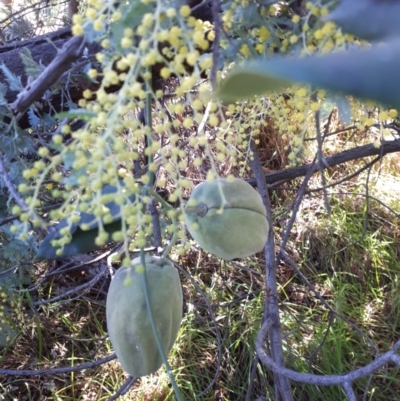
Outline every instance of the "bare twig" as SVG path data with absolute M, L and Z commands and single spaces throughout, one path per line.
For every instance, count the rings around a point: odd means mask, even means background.
M 37 306 L 51 303 L 59 301 L 67 297 L 82 291 L 86 291 L 96 283 L 103 275 L 108 269 L 108 265 L 104 265 L 106 266 L 92 279 L 86 283 L 79 286 L 77 286 L 69 290 L 58 296 L 48 299 L 40 301 L 36 301 L 32 303 L 35 306 Z
M 357 401 L 357 399 L 351 384 L 351 382 L 345 381 L 342 386 L 346 394 L 349 401 Z
M 245 401 L 250 401 L 252 392 L 253 384 L 257 371 L 257 366 L 259 363 L 259 359 L 256 353 L 254 356 L 254 358 L 252 363 L 252 367 L 250 375 L 248 387 L 247 389 Z
M 352 327 L 359 334 L 366 339 L 371 347 L 375 352 L 376 356 L 380 352 L 371 339 L 356 325 L 332 308 L 329 304 L 319 293 L 303 274 L 297 267 L 296 265 L 286 253 L 285 251 L 282 251 L 281 256 L 284 261 L 287 262 L 297 275 L 321 303 L 332 313 L 336 316 L 344 321 Z
M 315 350 L 307 357 L 309 366 L 309 372 L 311 372 L 312 364 L 313 360 L 322 348 L 322 347 L 326 340 L 328 336 L 331 326 L 334 321 L 334 315 L 331 310 L 330 312 L 329 310 L 328 320 L 328 324 L 325 330 L 325 331 L 324 335 L 322 339 Z
M 148 206 L 152 217 L 153 238 L 154 238 L 153 242 L 153 246 L 158 250 L 162 248 L 162 242 L 161 229 L 159 215 L 154 198 L 152 198 Z
M 8 217 L 0 221 L 0 226 L 8 224 L 18 219 L 18 216 L 11 216 L 9 217 Z
M 76 261 L 72 261 L 65 263 L 67 264 L 62 265 L 55 269 L 53 269 L 44 275 L 40 277 L 40 279 L 32 285 L 23 291 L 28 291 L 32 293 L 38 290 L 38 286 L 42 285 L 51 277 L 56 275 L 69 273 L 76 270 L 81 269 L 81 270 L 86 269 L 91 265 L 103 259 L 107 258 L 114 253 L 119 246 L 119 244 L 115 244 L 112 248 L 90 260 L 83 263 L 75 264 Z
M 196 398 L 203 396 L 207 391 L 213 387 L 216 382 L 218 376 L 221 368 L 222 360 L 222 347 L 223 349 L 221 335 L 214 315 L 212 307 L 207 297 L 198 284 L 194 278 L 183 268 L 178 264 L 172 260 L 171 261 L 175 267 L 189 279 L 200 295 L 201 295 L 205 302 L 212 321 L 214 326 L 217 341 L 218 349 L 218 357 L 217 364 L 214 376 L 212 380 L 206 388 L 200 393 L 196 395 Z
M 28 210 L 28 207 L 25 202 L 22 198 L 18 193 L 15 187 L 11 181 L 9 177 L 5 167 L 4 158 L 2 153 L 0 150 L 0 176 L 2 179 L 10 194 L 15 201 L 24 211 Z
M 78 371 L 92 368 L 106 363 L 112 360 L 117 359 L 115 353 L 97 361 L 85 363 L 80 365 L 61 368 L 57 368 L 37 370 L 22 370 L 4 369 L 0 369 L 0 375 L 28 376 L 51 375 L 56 374 L 69 373 Z
M 300 187 L 297 192 L 296 196 L 292 203 L 293 210 L 289 220 L 285 228 L 283 235 L 281 244 L 276 263 L 278 264 L 281 257 L 281 254 L 284 250 L 286 246 L 290 236 L 291 230 L 293 226 L 296 219 L 297 213 L 300 207 L 302 201 L 309 181 L 311 177 L 318 169 L 318 164 L 316 164 L 316 156 L 310 168 L 307 172 L 305 177 Z
M 1 272 L 0 273 L 0 277 L 6 275 L 10 273 L 12 273 L 22 264 L 18 264 L 13 266 L 12 267 L 5 270 Z
M 113 401 L 117 399 L 121 396 L 127 393 L 131 387 L 135 384 L 138 379 L 139 378 L 135 377 L 129 376 L 127 380 L 125 382 L 121 387 L 113 396 L 109 397 L 107 401 Z
M 267 241 L 264 250 L 266 264 L 265 279 L 265 286 L 266 294 L 263 321 L 273 319 L 274 325 L 270 327 L 269 337 L 269 343 L 273 359 L 278 366 L 284 368 L 284 362 L 282 345 L 281 328 L 279 318 L 278 295 L 277 290 L 276 271 L 275 245 L 271 205 L 268 192 L 265 181 L 261 163 L 253 141 L 250 137 L 250 149 L 253 153 L 251 162 L 251 166 L 256 180 L 258 189 L 263 201 L 266 211 L 267 220 L 269 227 Z M 274 371 L 276 399 L 282 399 L 285 401 L 292 401 L 293 399 L 289 381 L 281 375 Z
M 398 139 L 391 141 L 382 141 L 381 147 L 377 148 L 372 144 L 355 147 L 325 158 L 326 165 L 323 166 L 324 169 L 328 167 L 329 168 L 351 161 L 370 156 L 380 155 L 383 156 L 390 153 L 399 152 L 400 150 L 400 140 Z M 279 182 L 283 183 L 306 175 L 312 168 L 312 174 L 319 170 L 318 162 L 315 169 L 315 162 L 301 166 L 280 170 L 265 175 L 265 180 L 267 184 L 273 184 Z M 256 180 L 251 178 L 248 182 L 253 185 L 256 185 Z
M 72 63 L 81 57 L 85 44 L 85 40 L 83 36 L 78 37 L 73 37 L 66 42 L 57 54 L 57 55 L 41 74 L 18 95 L 16 100 L 11 105 L 11 109 L 16 113 L 24 113 L 30 106 L 33 102 L 37 100 L 59 79 L 62 74 L 70 68 Z
M 351 383 L 363 377 L 371 374 L 375 372 L 380 368 L 391 362 L 395 363 L 398 366 L 400 366 L 400 358 L 396 353 L 400 346 L 400 341 L 397 341 L 392 348 L 392 349 L 383 354 L 367 365 L 361 368 L 356 369 L 348 373 L 331 375 L 321 375 L 306 373 L 300 373 L 293 370 L 282 367 L 270 358 L 264 350 L 265 339 L 274 324 L 273 320 L 269 317 L 263 324 L 256 341 L 256 350 L 259 357 L 263 364 L 272 370 L 294 381 L 315 385 L 328 386 L 342 386 L 346 382 Z
M 315 114 L 315 121 L 317 136 L 318 152 L 317 150 L 318 160 L 318 166 L 321 177 L 322 186 L 323 190 L 325 205 L 326 210 L 329 216 L 331 211 L 328 195 L 326 188 L 326 178 L 324 172 L 324 165 L 327 167 L 325 158 L 323 154 L 323 139 L 321 134 L 320 119 L 320 111 L 318 110 Z M 325 134 L 328 132 L 330 123 L 332 118 L 333 110 L 332 110 L 329 116 L 325 129 Z M 314 98 L 315 100 L 315 95 Z
M 369 169 L 371 167 L 377 162 L 381 160 L 381 156 L 378 156 L 368 163 L 367 163 L 362 167 L 353 173 L 348 175 L 341 179 L 330 184 L 328 184 L 322 187 L 310 189 L 305 192 L 308 193 L 320 191 L 325 189 L 328 188 L 336 186 L 342 183 L 350 180 L 355 177 L 359 175 L 365 170 Z
M 385 208 L 389 210 L 396 218 L 400 218 L 400 213 L 397 212 L 393 209 L 387 205 L 382 201 L 375 197 L 371 195 L 368 195 L 370 199 L 375 201 L 381 205 Z M 332 192 L 332 194 L 343 195 L 354 195 L 354 193 L 348 192 Z M 361 193 L 357 193 L 358 196 L 366 196 L 366 194 Z

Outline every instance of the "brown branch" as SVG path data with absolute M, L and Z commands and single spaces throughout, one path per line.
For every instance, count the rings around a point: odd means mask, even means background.
M 89 369 L 106 363 L 112 360 L 116 359 L 116 354 L 111 355 L 106 357 L 102 359 L 92 362 L 84 363 L 80 365 L 60 368 L 45 369 L 37 370 L 27 370 L 5 369 L 0 369 L 0 375 L 4 375 L 11 376 L 9 375 L 20 376 L 25 376 L 48 375 L 56 374 L 69 373 Z
M 379 155 L 383 156 L 390 153 L 399 152 L 400 150 L 400 138 L 392 141 L 382 141 L 381 147 L 377 148 L 372 144 L 362 146 L 358 146 L 333 155 L 325 158 L 326 165 L 322 164 L 322 169 L 331 168 L 344 163 L 370 156 Z M 315 172 L 319 171 L 318 161 L 316 165 L 310 164 L 281 170 L 266 174 L 265 177 L 266 182 L 269 186 L 273 186 L 273 184 L 287 182 L 306 175 L 311 168 L 314 168 Z M 254 186 L 256 185 L 256 179 L 251 179 L 247 181 Z
M 72 37 L 70 28 L 62 28 L 62 29 L 19 42 L 14 42 L 0 48 L 0 64 L 4 64 L 14 75 L 21 78 L 22 85 L 27 85 L 28 78 L 25 72 L 25 68 L 20 55 L 23 49 L 27 49 L 35 62 L 41 65 L 46 66 L 50 65 L 57 56 L 60 50 Z M 37 109 L 43 114 L 47 113 L 54 114 L 54 110 L 57 112 L 68 110 L 69 105 L 65 100 L 63 90 L 53 94 L 50 99 L 37 99 Z M 80 79 L 69 84 L 69 90 L 72 102 L 77 103 L 82 96 L 82 92 L 86 89 L 95 90 L 93 83 Z M 17 100 L 18 92 L 8 89 L 5 95 L 6 101 L 11 104 Z M 94 56 L 100 49 L 100 45 L 96 43 L 87 44 L 88 53 L 88 57 Z M 30 128 L 30 123 L 26 112 L 18 122 L 19 127 L 24 128 Z M 0 69 L 0 82 L 7 83 L 7 78 Z M 6 116 L 3 121 L 7 124 L 10 123 L 10 118 Z M 60 71 L 60 75 L 65 71 Z
M 397 351 L 400 347 L 400 341 L 397 341 L 390 350 L 378 357 L 368 364 L 363 367 L 355 369 L 347 373 L 341 374 L 324 375 L 307 373 L 302 373 L 282 367 L 271 359 L 264 350 L 264 345 L 265 339 L 274 323 L 271 319 L 267 319 L 263 324 L 256 341 L 256 351 L 263 364 L 272 370 L 294 381 L 308 384 L 324 386 L 342 386 L 346 383 L 351 383 L 365 376 L 371 375 L 382 367 L 391 363 L 393 363 L 400 367 L 400 358 L 397 354 Z
M 278 296 L 276 274 L 276 265 L 274 231 L 271 204 L 258 153 L 255 148 L 254 142 L 250 137 L 250 148 L 253 153 L 253 158 L 251 161 L 251 167 L 256 179 L 258 189 L 263 201 L 266 211 L 266 216 L 269 228 L 267 241 L 264 248 L 265 262 L 265 289 L 266 295 L 264 305 L 263 321 L 271 319 L 274 323 L 270 329 L 268 341 L 272 359 L 281 368 L 285 367 L 283 352 L 281 326 L 279 316 Z M 283 376 L 274 372 L 276 400 L 293 401 L 290 382 Z
M 23 211 L 25 211 L 29 209 L 24 200 L 19 194 L 17 190 L 11 181 L 8 175 L 4 161 L 4 159 L 3 155 L 0 150 L 0 177 L 3 181 L 9 192 L 11 196 L 19 206 L 20 206 Z
M 34 101 L 38 100 L 45 92 L 48 89 L 57 82 L 61 75 L 69 69 L 74 61 L 78 60 L 81 56 L 85 45 L 85 41 L 83 36 L 79 37 L 73 37 L 66 42 L 53 60 L 45 69 L 32 83 L 27 85 L 23 91 L 18 95 L 16 100 L 11 105 L 11 109 L 16 113 L 24 113 Z
M 84 44 L 79 37 L 72 38 L 70 28 L 63 28 L 58 31 L 20 42 L 14 42 L 0 48 L 0 64 L 4 63 L 6 67 L 16 75 L 21 78 L 22 84 L 28 86 L 21 94 L 17 94 L 13 91 L 8 90 L 5 97 L 8 103 L 12 103 L 11 108 L 16 112 L 23 113 L 35 101 L 39 101 L 38 109 L 43 113 L 51 113 L 68 110 L 68 105 L 65 101 L 62 93 L 53 94 L 51 100 L 51 107 L 49 111 L 48 100 L 41 100 L 43 93 L 62 77 L 74 61 L 80 61 Z M 20 57 L 20 53 L 24 48 L 28 48 L 34 61 L 48 67 L 32 84 L 27 84 L 28 77 L 26 76 L 24 66 Z M 187 0 L 188 4 L 193 8 L 192 15 L 197 18 L 212 22 L 211 1 Z M 85 89 L 97 90 L 101 83 L 95 84 L 89 81 L 81 79 L 70 86 L 71 101 L 77 103 Z M 101 50 L 100 44 L 95 43 L 86 43 L 87 54 L 89 58 Z M 163 65 L 159 64 L 155 66 L 152 72 L 154 82 L 160 78 L 160 71 Z M 31 127 L 26 114 L 19 121 L 19 127 L 24 128 Z M 119 84 L 106 89 L 110 92 L 117 92 L 120 88 Z M 5 76 L 0 70 L 0 82 L 8 82 Z M 9 124 L 9 120 L 7 116 L 4 121 Z

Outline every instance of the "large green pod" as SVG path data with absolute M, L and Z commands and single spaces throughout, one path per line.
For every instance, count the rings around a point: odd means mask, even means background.
M 189 231 L 196 242 L 205 250 L 227 260 L 249 256 L 262 250 L 266 242 L 268 231 L 268 224 L 266 218 L 266 212 L 260 194 L 246 181 L 239 179 L 230 180 L 221 178 L 211 182 L 204 182 L 194 188 L 185 209 L 186 223 Z
M 131 267 L 123 267 L 118 270 L 113 278 L 107 295 L 106 310 L 107 324 L 109 337 L 119 361 L 126 372 L 135 377 L 146 376 L 158 370 L 162 364 L 162 359 L 154 335 L 146 303 L 143 282 L 143 269 L 139 257 L 132 261 Z M 145 261 L 148 286 L 153 315 L 164 352 L 167 356 L 176 339 L 181 324 L 183 300 L 181 284 L 179 274 L 170 261 L 158 257 L 146 256 Z

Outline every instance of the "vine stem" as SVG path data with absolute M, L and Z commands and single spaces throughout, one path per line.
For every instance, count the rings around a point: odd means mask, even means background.
M 140 253 L 140 257 L 141 263 L 144 267 L 144 271 L 142 275 L 142 285 L 143 285 L 146 304 L 153 332 L 157 345 L 157 346 L 166 369 L 177 399 L 177 401 L 183 401 L 183 399 L 179 389 L 177 385 L 166 355 L 162 346 L 153 314 L 152 309 L 148 286 L 145 258 L 145 253 L 143 248 L 141 248 Z
M 281 326 L 279 316 L 278 297 L 276 275 L 276 267 L 275 246 L 273 224 L 271 206 L 267 188 L 259 157 L 253 139 L 249 136 L 250 149 L 253 153 L 253 157 L 250 164 L 256 180 L 258 189 L 263 201 L 266 211 L 266 217 L 269 225 L 268 234 L 268 238 L 264 250 L 266 271 L 265 284 L 266 296 L 264 310 L 263 321 L 271 321 L 274 323 L 268 332 L 269 336 L 268 341 L 272 358 L 277 365 L 283 368 L 285 365 L 283 352 Z M 286 377 L 281 375 L 274 370 L 275 388 L 275 392 L 276 400 L 293 401 L 290 382 Z
M 161 342 L 155 321 L 151 304 L 146 267 L 145 254 L 143 246 L 140 250 L 140 258 L 143 268 L 142 281 L 147 309 L 149 316 L 152 329 L 157 345 L 160 354 L 170 380 L 177 399 L 177 401 L 184 401 L 177 385 L 166 355 L 162 346 Z M 151 105 L 152 103 L 151 84 L 147 79 L 146 84 L 147 93 L 146 98 L 146 125 L 149 129 L 149 133 L 147 133 L 147 145 L 150 149 L 152 145 L 152 109 Z M 151 189 L 154 182 L 155 176 L 154 172 L 149 168 L 147 172 L 148 180 L 144 188 L 145 193 L 156 192 Z M 152 153 L 148 157 L 148 165 L 150 166 L 154 159 Z
M 162 198 L 157 192 L 150 188 L 147 189 L 147 190 L 149 194 L 159 202 L 163 206 L 169 211 L 175 209 L 163 199 Z M 176 243 L 178 239 L 178 234 L 177 230 L 175 230 L 171 239 L 169 243 L 164 250 L 162 254 L 162 258 L 166 258 L 170 252 L 172 248 Z M 177 223 L 177 219 L 175 215 L 171 217 L 172 221 L 172 224 L 176 227 Z
M 360 368 L 355 369 L 347 373 L 327 375 L 307 373 L 301 373 L 284 367 L 275 362 L 264 350 L 265 339 L 271 329 L 275 323 L 272 318 L 268 318 L 264 322 L 257 336 L 256 343 L 256 351 L 262 363 L 270 369 L 294 381 L 312 385 L 329 386 L 345 386 L 349 394 L 350 390 L 349 384 L 365 376 L 368 376 L 389 363 L 394 363 L 398 368 L 400 365 L 400 358 L 397 353 L 400 347 L 400 340 L 396 342 L 390 350 L 376 358 L 368 364 Z

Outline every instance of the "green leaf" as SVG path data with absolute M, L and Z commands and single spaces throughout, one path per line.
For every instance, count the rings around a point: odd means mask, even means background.
M 5 95 L 7 92 L 7 86 L 3 83 L 0 82 L 0 105 L 3 106 L 7 105 L 8 103 L 5 97 Z
M 39 246 L 35 257 L 34 262 L 41 260 L 54 260 L 89 252 L 97 248 L 95 240 L 99 232 L 99 223 L 95 215 L 89 213 L 81 212 L 79 215 L 80 219 L 78 222 L 69 224 L 67 219 L 61 220 L 42 241 Z M 111 237 L 112 233 L 121 230 L 121 207 L 127 204 L 132 204 L 135 200 L 135 195 L 130 195 L 126 200 L 122 206 L 113 201 L 109 202 L 104 205 L 108 209 L 112 219 L 107 224 L 103 224 L 105 232 L 109 234 L 108 242 L 111 242 Z M 66 236 L 61 234 L 61 229 L 68 227 L 68 235 L 72 240 L 62 248 L 61 254 L 57 255 L 57 248 L 52 245 L 52 241 Z M 107 184 L 101 191 L 101 195 L 108 195 L 119 192 L 117 188 Z M 88 225 L 88 229 L 82 230 L 83 225 Z
M 150 4 L 145 4 L 140 1 L 135 0 L 127 3 L 125 5 L 121 5 L 121 9 L 122 17 L 121 19 L 111 24 L 111 31 L 114 41 L 115 45 L 118 50 L 123 50 L 120 44 L 121 40 L 124 36 L 124 32 L 125 28 L 130 28 L 134 30 L 142 23 L 143 17 L 146 13 L 154 13 L 154 5 Z
M 218 95 L 225 102 L 231 102 L 283 88 L 296 82 L 309 84 L 366 99 L 378 101 L 390 106 L 400 107 L 400 82 L 398 78 L 400 67 L 400 38 L 394 38 L 386 43 L 376 44 L 368 48 L 353 48 L 346 51 L 322 56 L 296 57 L 289 58 L 279 57 L 268 59 L 261 59 L 250 62 L 232 72 L 221 84 Z
M 29 108 L 28 113 L 28 119 L 30 124 L 33 128 L 37 128 L 38 126 L 41 122 L 41 120 L 37 117 L 33 108 Z
M 56 114 L 55 117 L 60 119 L 65 118 L 69 118 L 73 119 L 76 118 L 80 119 L 84 121 L 90 121 L 90 119 L 98 115 L 94 112 L 84 109 L 74 109 L 65 112 L 61 112 Z
M 344 32 L 350 33 L 367 40 L 379 40 L 386 39 L 393 36 L 400 36 L 400 26 L 399 22 L 400 10 L 400 2 L 392 0 L 342 0 L 336 9 L 323 19 L 333 21 L 342 28 Z
M 0 63 L 0 68 L 7 80 L 9 85 L 9 90 L 14 91 L 20 92 L 23 90 L 23 86 L 21 82 L 21 77 L 17 76 L 9 70 L 7 66 L 3 63 L 1 65 Z
M 351 121 L 352 113 L 350 104 L 346 96 L 336 94 L 328 91 L 324 100 L 321 105 L 320 110 L 320 118 L 323 120 L 329 116 L 335 106 L 337 108 L 338 116 L 339 120 L 344 124 L 349 124 Z
M 58 248 L 53 247 L 51 242 L 52 240 L 61 238 L 60 230 L 68 225 L 66 219 L 63 219 L 59 224 L 54 227 L 56 231 L 47 235 L 40 245 L 33 261 L 36 262 L 42 260 L 54 260 L 86 253 L 94 250 L 98 248 L 95 242 L 95 240 L 98 234 L 98 226 L 87 231 L 83 231 L 77 224 L 73 224 L 70 228 L 70 234 L 72 237 L 71 243 L 65 244 L 60 255 L 56 253 Z M 105 225 L 104 229 L 109 235 L 108 242 L 111 242 L 111 237 L 112 233 L 121 229 L 121 222 L 119 219 L 118 221 Z M 94 216 L 90 215 L 87 219 L 93 221 Z
M 33 60 L 31 53 L 28 47 L 26 47 L 22 49 L 22 50 L 19 54 L 23 63 L 25 72 L 26 75 L 30 77 L 36 78 L 43 72 L 45 68 L 44 66 L 37 63 Z

